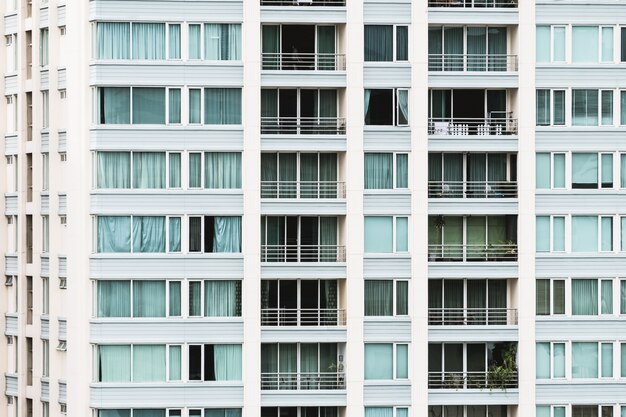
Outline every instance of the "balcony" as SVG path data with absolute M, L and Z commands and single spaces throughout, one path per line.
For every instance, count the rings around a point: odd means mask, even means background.
M 262 69 L 276 71 L 345 71 L 345 54 L 325 53 L 274 53 L 264 52 L 262 55 Z
M 490 117 L 429 117 L 429 126 L 428 124 L 429 135 L 446 136 L 491 136 L 516 135 L 518 131 L 518 126 L 517 119 L 513 117 L 512 112 L 491 112 Z
M 261 262 L 295 262 L 302 263 L 333 262 L 345 262 L 345 246 L 335 245 L 261 245 Z
M 429 71 L 440 72 L 440 71 L 453 72 L 513 72 L 518 70 L 518 59 L 517 55 L 503 54 L 429 54 Z
M 261 117 L 261 134 L 284 135 L 345 135 L 346 131 L 346 123 L 345 118 L 335 117 L 305 117 L 292 116 L 288 117 Z
M 442 326 L 458 325 L 473 326 L 505 325 L 518 325 L 518 311 L 514 308 L 428 308 L 428 315 L 429 325 Z
M 428 0 L 428 7 L 472 8 L 518 8 L 518 0 Z
M 330 7 L 345 7 L 345 0 L 261 0 L 260 3 L 261 6 L 307 6 Z
M 517 181 L 428 181 L 429 198 L 517 198 Z
M 499 244 L 428 244 L 428 256 L 429 262 L 476 262 L 485 261 L 489 262 L 500 261 L 517 261 L 517 243 L 503 243 Z
M 518 376 L 517 371 L 511 371 L 510 375 L 504 378 L 492 371 L 484 371 L 468 372 L 428 372 L 428 385 L 429 389 L 452 389 L 457 390 L 461 389 L 466 390 L 502 389 L 502 390 L 518 388 Z
M 261 198 L 278 199 L 342 199 L 346 197 L 345 182 L 333 181 L 261 181 Z
M 346 313 L 345 309 L 330 308 L 308 309 L 304 308 L 300 309 L 294 308 L 263 308 L 261 311 L 261 326 L 277 326 L 281 327 L 292 326 L 346 326 Z
M 345 389 L 345 377 L 343 372 L 261 372 L 261 390 L 341 390 Z

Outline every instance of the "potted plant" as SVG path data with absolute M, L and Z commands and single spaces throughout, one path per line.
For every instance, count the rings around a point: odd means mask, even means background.
M 502 354 L 502 363 L 490 366 L 487 373 L 487 386 L 491 389 L 500 389 L 505 390 L 513 385 L 517 374 L 517 366 L 516 362 L 517 346 L 511 342 Z

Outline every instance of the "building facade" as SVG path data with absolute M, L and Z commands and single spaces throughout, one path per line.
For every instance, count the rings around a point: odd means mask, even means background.
M 626 417 L 626 158 L 626 36 L 626 4 L 609 0 L 367 0 L 360 2 L 337 0 L 5 0 L 0 28 L 6 36 L 0 61 L 5 158 L 0 163 L 5 216 L 0 223 L 5 283 L 0 292 L 6 343 L 0 343 L 0 368 L 4 373 L 0 416 L 175 417 L 519 417 Z

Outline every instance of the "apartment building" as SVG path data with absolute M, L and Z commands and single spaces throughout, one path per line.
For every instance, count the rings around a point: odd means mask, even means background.
M 5 215 L 0 224 L 5 283 L 0 289 L 5 343 L 0 343 L 1 414 L 10 417 L 358 417 L 626 417 L 626 183 L 626 11 L 626 4 L 610 0 L 363 0 L 5 0 L 0 26 L 6 35 L 0 62 L 5 159 L 0 162 Z

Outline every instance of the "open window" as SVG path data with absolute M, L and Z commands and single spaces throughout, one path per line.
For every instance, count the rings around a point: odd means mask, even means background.
M 190 381 L 242 381 L 242 356 L 241 345 L 235 344 L 194 344 L 189 346 L 188 359 L 188 377 Z
M 336 27 L 331 25 L 263 25 L 262 30 L 262 69 L 267 70 L 328 70 L 343 69 L 338 67 L 344 63 L 337 62 L 336 47 Z
M 408 126 L 409 111 L 408 104 L 408 89 L 365 89 L 365 125 L 377 125 Z

